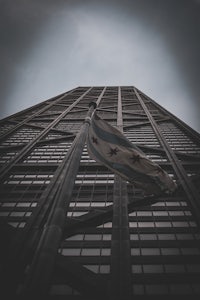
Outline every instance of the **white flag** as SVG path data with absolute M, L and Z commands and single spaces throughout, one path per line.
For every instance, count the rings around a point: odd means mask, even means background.
M 91 158 L 109 168 L 113 172 L 119 175 L 124 179 L 137 186 L 145 190 L 147 194 L 158 194 L 162 192 L 173 192 L 176 188 L 176 184 L 160 166 L 149 159 L 146 156 L 140 149 L 129 141 L 121 132 L 99 117 L 95 112 L 92 118 L 88 133 L 87 144 L 88 153 Z

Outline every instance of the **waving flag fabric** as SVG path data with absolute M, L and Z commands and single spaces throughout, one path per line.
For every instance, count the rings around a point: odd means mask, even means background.
M 128 140 L 121 132 L 99 117 L 95 112 L 92 118 L 88 133 L 87 145 L 88 153 L 91 158 L 107 167 L 113 172 L 119 175 L 124 179 L 137 186 L 145 190 L 147 194 L 159 194 L 163 192 L 172 192 L 176 189 L 176 185 L 166 172 L 157 164 L 148 159 L 142 151 Z

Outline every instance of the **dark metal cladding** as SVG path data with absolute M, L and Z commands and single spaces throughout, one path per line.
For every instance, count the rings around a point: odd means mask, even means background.
M 135 87 L 131 86 L 116 86 L 108 87 L 79 87 L 4 119 L 0 121 L 0 187 L 1 279 L 1 299 L 18 299 L 120 299 L 176 299 L 180 297 L 198 297 L 200 293 L 200 223 L 200 135 L 175 116 L 170 113 Z M 147 197 L 142 189 L 126 182 L 89 157 L 85 143 L 92 113 L 96 108 L 99 116 L 120 129 L 128 139 L 139 147 L 152 160 L 160 165 L 179 186 L 174 194 Z

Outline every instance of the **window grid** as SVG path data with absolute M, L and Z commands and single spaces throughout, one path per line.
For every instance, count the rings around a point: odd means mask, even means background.
M 35 148 L 23 161 L 23 163 L 53 163 L 58 164 L 62 162 L 71 146 L 71 143 L 67 142 L 62 142 L 64 143 L 60 143 L 53 145 L 46 145 Z
M 35 129 L 27 127 L 22 127 L 15 132 L 5 140 L 1 143 L 1 146 L 13 146 L 21 144 L 30 142 L 33 139 L 42 131 L 38 129 Z
M 159 143 L 153 130 L 150 126 L 144 126 L 146 127 L 136 128 L 125 131 L 125 135 L 132 143 L 137 144 L 154 147 L 154 148 L 159 147 L 160 147 L 160 143 Z
M 181 196 L 173 197 L 163 200 L 161 196 L 159 201 L 150 206 L 146 206 L 129 213 L 132 275 L 133 279 L 133 295 L 191 294 L 200 293 L 199 287 L 194 283 L 189 284 L 178 282 L 169 281 L 170 276 L 180 275 L 180 281 L 190 274 L 199 276 L 200 270 L 200 264 L 195 262 L 200 257 L 199 246 L 200 235 L 194 218 L 192 208 L 181 191 Z M 62 161 L 71 145 L 71 142 L 51 144 L 51 140 L 66 136 L 60 132 L 50 131 L 46 137 L 47 145 L 39 145 L 16 166 L 5 180 L 1 191 L 0 216 L 13 227 L 21 229 L 27 224 L 35 209 L 40 203 L 40 197 L 50 182 L 57 168 Z M 87 219 L 89 212 L 101 212 L 113 204 L 113 193 L 114 175 L 90 158 L 85 147 L 81 158 L 79 171 L 77 175 L 71 200 L 65 220 L 72 224 Z M 107 276 L 110 272 L 112 232 L 112 221 L 103 221 L 89 228 L 80 228 L 71 236 L 65 238 L 60 245 L 59 254 L 70 258 L 70 262 L 77 262 L 98 276 Z M 97 100 L 104 87 L 95 87 L 56 125 L 57 129 L 67 132 L 77 133 L 83 123 L 88 107 L 88 102 Z M 180 151 L 185 153 L 199 155 L 200 149 L 199 145 L 176 125 L 169 122 L 158 122 L 160 127 L 172 150 Z M 133 87 L 121 87 L 124 127 L 148 121 L 134 91 Z M 54 105 L 33 119 L 30 124 L 45 127 L 83 94 L 89 87 L 77 89 L 59 101 L 58 105 Z M 156 148 L 160 148 L 160 144 L 151 126 L 141 124 L 125 130 L 125 135 L 135 144 Z M 116 127 L 118 97 L 118 87 L 111 87 L 106 90 L 99 107 L 98 114 Z M 4 146 L 11 146 L 30 141 L 38 135 L 42 130 L 24 126 L 6 140 Z M 164 153 L 143 148 L 149 158 L 163 167 L 174 181 L 176 179 L 169 161 Z M 68 295 L 77 296 L 79 292 L 64 284 L 52 283 L 50 294 Z M 143 191 L 127 183 L 129 202 L 138 201 L 144 197 Z M 165 115 L 139 91 L 139 93 L 156 121 Z M 9 150 L 9 152 L 1 154 L 0 162 L 4 164 L 19 152 Z M 190 177 L 197 174 L 198 168 L 188 164 L 186 168 Z M 32 110 L 25 114 L 13 119 L 19 122 L 38 110 Z M 157 282 L 157 278 L 161 278 L 162 283 Z M 10 128 L 5 126 L 5 131 Z M 73 217 L 77 220 L 69 220 Z M 55 100 L 49 100 L 50 103 Z
M 18 153 L 18 151 L 7 151 L 9 152 L 0 153 L 0 165 L 4 165 L 5 163 L 9 163 Z
M 69 209 L 66 217 L 79 217 L 84 215 L 92 210 L 96 209 L 100 209 L 109 206 L 113 204 L 113 193 L 114 175 L 107 171 L 107 173 L 101 171 L 101 169 L 96 168 L 94 173 L 88 172 L 87 168 L 83 171 L 79 171 L 76 177 L 73 195 L 71 201 L 69 205 Z
M 163 283 L 157 284 L 143 284 L 139 283 L 133 285 L 133 294 L 136 295 L 150 295 L 148 296 L 155 295 L 180 295 L 184 296 L 189 295 L 199 295 L 200 293 L 199 283 L 190 284 L 182 283 L 173 283 L 173 282 L 170 284 L 161 284 Z
M 196 143 L 189 137 L 179 128 L 173 123 L 171 122 L 164 122 L 158 126 L 160 127 L 160 128 L 165 138 L 169 144 L 172 150 L 190 154 L 200 154 L 200 145 Z

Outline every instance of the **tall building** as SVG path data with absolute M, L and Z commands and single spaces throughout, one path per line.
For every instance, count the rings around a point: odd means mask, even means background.
M 124 299 L 158 299 L 162 296 L 172 299 L 186 295 L 192 297 L 200 294 L 200 184 L 200 135 L 180 120 L 133 86 L 121 87 L 79 87 L 2 120 L 1 125 L 0 161 L 1 169 L 0 206 L 1 228 L 1 261 L 2 279 L 1 293 L 14 299 L 44 297 L 41 299 Z M 89 124 L 87 116 L 91 115 L 95 105 L 87 106 L 92 102 L 96 102 L 98 115 L 111 124 L 119 128 L 130 141 L 138 146 L 152 160 L 159 164 L 171 177 L 177 183 L 178 187 L 175 193 L 156 197 L 145 196 L 143 191 L 126 182 L 89 157 L 85 143 Z

